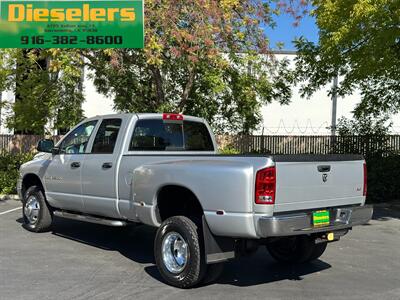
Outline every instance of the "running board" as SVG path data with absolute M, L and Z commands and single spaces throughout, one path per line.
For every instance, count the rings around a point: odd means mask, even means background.
M 56 216 L 68 219 L 76 220 L 80 221 L 109 226 L 116 227 L 123 227 L 127 225 L 128 224 L 124 221 L 109 219 L 98 217 L 86 215 L 70 213 L 68 212 L 59 211 L 55 211 L 54 214 Z

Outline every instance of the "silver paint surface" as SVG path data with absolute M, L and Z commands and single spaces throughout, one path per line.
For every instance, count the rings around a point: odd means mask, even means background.
M 235 237 L 258 238 L 257 223 L 260 217 L 272 217 L 274 213 L 357 204 L 364 204 L 366 199 L 362 195 L 362 169 L 363 161 L 295 162 L 274 162 L 272 156 L 218 156 L 217 151 L 211 152 L 129 152 L 129 143 L 137 119 L 159 119 L 163 117 L 158 114 L 122 114 L 97 117 L 86 120 L 99 120 L 89 141 L 85 154 L 77 155 L 65 155 L 39 154 L 34 160 L 23 165 L 20 170 L 22 179 L 29 174 L 36 174 L 43 183 L 47 200 L 55 208 L 92 214 L 116 219 L 136 221 L 156 227 L 160 225 L 156 212 L 157 196 L 161 188 L 168 185 L 177 185 L 190 189 L 199 200 L 212 233 L 217 235 Z M 121 118 L 123 122 L 114 153 L 110 155 L 98 154 L 90 154 L 94 138 L 102 120 L 109 118 Z M 277 170 L 276 205 L 258 205 L 254 203 L 254 193 L 255 177 L 258 170 L 276 165 Z M 318 169 L 318 165 L 330 165 L 331 169 L 325 181 Z M 205 123 L 211 134 L 215 149 L 217 149 L 216 141 L 210 127 L 203 119 L 190 117 L 184 119 Z M 113 167 L 104 171 L 101 167 L 104 162 L 111 162 Z M 81 162 L 81 168 L 71 169 L 70 162 Z M 217 215 L 216 211 L 223 211 L 224 215 Z M 17 191 L 21 191 L 20 180 Z

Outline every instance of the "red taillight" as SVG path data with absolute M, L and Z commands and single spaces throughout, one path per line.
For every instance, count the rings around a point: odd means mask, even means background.
M 260 204 L 271 205 L 275 203 L 276 183 L 276 167 L 271 167 L 258 171 L 256 176 L 255 191 L 255 203 Z
M 163 116 L 163 120 L 170 121 L 182 121 L 184 120 L 184 116 L 180 114 L 164 113 Z
M 367 196 L 367 165 L 368 164 L 364 163 L 363 170 L 364 183 L 363 184 L 363 196 Z

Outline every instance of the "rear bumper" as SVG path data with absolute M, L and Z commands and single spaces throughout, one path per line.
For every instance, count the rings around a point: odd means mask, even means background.
M 300 213 L 280 215 L 271 217 L 262 217 L 257 220 L 257 232 L 259 236 L 263 238 L 270 237 L 288 236 L 310 234 L 314 233 L 325 232 L 347 229 L 357 225 L 361 225 L 367 223 L 372 218 L 373 208 L 372 206 L 362 206 L 358 207 L 341 207 L 329 209 L 331 218 L 329 226 L 317 227 L 313 227 L 312 222 L 312 211 Z

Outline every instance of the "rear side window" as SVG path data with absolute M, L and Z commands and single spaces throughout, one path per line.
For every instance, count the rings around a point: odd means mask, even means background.
M 121 125 L 122 121 L 121 119 L 106 119 L 102 121 L 102 122 L 98 130 L 93 144 L 92 151 L 93 154 L 113 154 L 115 146 L 117 140 Z
M 132 151 L 214 151 L 212 140 L 207 128 L 203 123 L 188 121 L 177 123 L 164 122 L 163 120 L 138 120 L 132 137 L 129 150 Z

